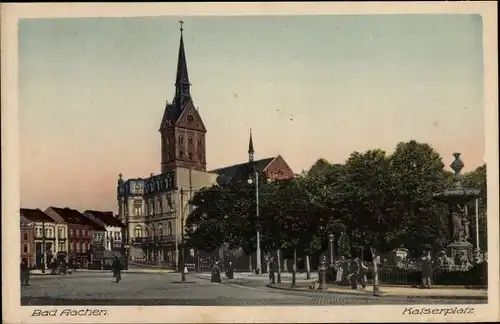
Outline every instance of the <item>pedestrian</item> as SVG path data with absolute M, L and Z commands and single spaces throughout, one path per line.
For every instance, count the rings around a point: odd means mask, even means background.
M 121 275 L 122 265 L 118 257 L 119 256 L 115 256 L 113 261 L 112 266 L 113 275 L 116 279 L 116 283 L 118 283 L 121 279 Z
M 275 284 L 275 271 L 276 271 L 275 267 L 276 267 L 275 263 L 274 258 L 270 258 L 269 263 L 269 276 L 270 282 L 271 284 Z
M 357 289 L 357 283 L 359 275 L 360 270 L 359 269 L 359 260 L 357 257 L 351 260 L 349 271 L 349 277 L 352 290 L 353 289 Z
M 423 256 L 421 264 L 421 283 L 420 287 L 421 289 L 428 288 L 426 289 L 431 289 L 431 280 L 433 269 L 433 263 L 431 257 L 431 252 L 427 250 L 426 255 Z
M 29 267 L 26 260 L 22 260 L 21 264 L 20 265 L 21 285 L 22 286 L 29 286 L 29 280 L 30 272 Z
M 368 267 L 364 264 L 365 263 L 361 260 L 359 264 L 359 277 L 358 279 L 363 289 L 366 287 L 366 274 L 368 270 Z
M 233 279 L 234 277 L 234 270 L 232 265 L 232 261 L 230 261 L 228 265 L 228 267 L 226 271 L 226 277 L 229 279 Z
M 186 276 L 188 273 L 188 269 L 187 264 L 184 264 L 184 268 L 183 271 Z

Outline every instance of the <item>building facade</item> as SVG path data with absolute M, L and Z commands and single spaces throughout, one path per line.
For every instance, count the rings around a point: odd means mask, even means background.
M 95 250 L 101 248 L 106 251 L 122 251 L 123 246 L 125 226 L 117 217 L 116 218 L 111 210 L 107 212 L 91 210 L 87 210 L 82 214 L 89 218 L 103 227 L 106 230 L 102 231 L 93 230 L 93 246 Z
M 67 231 L 67 223 L 63 220 L 56 221 L 40 209 L 20 209 L 20 215 L 33 223 L 34 231 L 34 249 L 35 267 L 39 268 L 46 267 L 55 258 L 64 259 L 67 255 L 68 248 Z
M 106 231 L 103 227 L 95 223 L 90 220 L 77 210 L 69 208 L 62 208 L 50 206 L 45 211 L 45 213 L 55 220 L 61 222 L 65 222 L 67 225 L 68 241 L 68 260 L 70 264 L 78 264 L 83 265 L 91 263 L 91 252 L 94 229 L 100 231 Z
M 20 246 L 21 250 L 20 253 L 22 262 L 23 261 L 30 267 L 34 267 L 36 266 L 34 249 L 35 251 L 34 232 L 34 223 L 21 215 L 20 220 L 20 232 L 21 242 Z
M 293 177 L 293 173 L 281 156 L 261 160 L 253 161 L 253 143 L 250 136 L 251 155 L 248 162 L 233 166 L 219 169 L 210 172 L 206 172 L 206 136 L 207 130 L 192 98 L 183 39 L 183 30 L 181 26 L 174 99 L 171 103 L 167 102 L 160 125 L 161 173 L 144 178 L 136 178 L 124 179 L 120 173 L 117 188 L 117 199 L 120 221 L 126 225 L 125 241 L 129 247 L 128 254 L 131 261 L 159 263 L 179 268 L 180 250 L 184 249 L 183 242 L 186 219 L 191 212 L 189 202 L 196 191 L 224 181 L 233 181 L 238 178 L 247 177 L 257 171 L 267 178 L 276 180 Z M 184 251 L 192 256 L 193 251 Z

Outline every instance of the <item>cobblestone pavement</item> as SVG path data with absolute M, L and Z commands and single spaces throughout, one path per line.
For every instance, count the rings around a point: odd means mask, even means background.
M 182 305 L 205 306 L 250 306 L 295 305 L 352 305 L 389 304 L 469 304 L 480 303 L 480 301 L 448 300 L 433 300 L 398 298 L 384 298 L 368 296 L 357 296 L 337 294 L 325 294 L 310 292 L 299 292 L 275 290 L 263 286 L 262 281 L 242 280 L 235 283 L 212 283 L 195 275 L 188 275 L 187 282 L 180 282 L 180 275 L 171 273 L 155 274 L 124 273 L 120 283 L 114 283 L 111 273 L 76 273 L 65 276 L 32 276 L 29 287 L 21 287 L 21 305 Z

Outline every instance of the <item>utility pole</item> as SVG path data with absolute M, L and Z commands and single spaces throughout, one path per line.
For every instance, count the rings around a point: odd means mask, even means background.
M 46 250 L 45 252 L 46 246 L 45 227 L 45 221 L 42 221 L 42 247 L 41 251 L 42 255 L 42 273 L 45 273 L 46 259 Z
M 475 218 L 476 224 L 476 247 L 477 251 L 480 251 L 479 232 L 479 199 L 476 199 L 475 203 L 475 207 L 476 219 Z
M 181 259 L 182 261 L 180 269 L 181 271 L 181 281 L 186 281 L 186 277 L 184 272 L 185 262 L 185 258 L 184 233 L 184 210 L 185 210 L 184 206 L 184 202 L 183 195 L 184 197 L 184 192 L 183 188 L 180 189 L 181 209 Z
M 257 223 L 256 242 L 257 246 L 256 255 L 256 260 L 257 266 L 256 273 L 259 274 L 261 273 L 261 259 L 260 238 L 260 218 L 259 197 L 259 176 L 257 171 L 255 171 L 256 185 L 256 211 Z

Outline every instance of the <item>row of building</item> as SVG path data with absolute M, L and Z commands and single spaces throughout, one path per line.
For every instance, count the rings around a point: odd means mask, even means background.
M 50 206 L 46 210 L 21 208 L 20 212 L 21 250 L 21 259 L 27 263 L 29 267 L 36 268 L 47 267 L 54 259 L 58 262 L 65 261 L 74 266 L 91 266 L 92 262 L 97 262 L 123 253 L 125 225 L 111 212 L 87 210 L 82 213 L 75 209 Z

